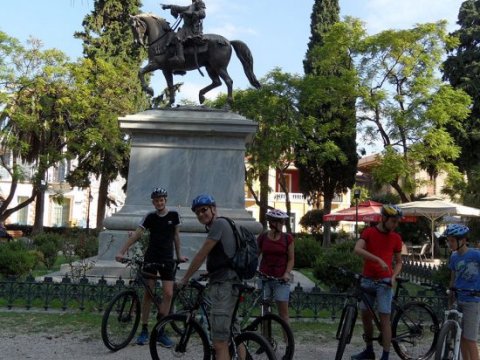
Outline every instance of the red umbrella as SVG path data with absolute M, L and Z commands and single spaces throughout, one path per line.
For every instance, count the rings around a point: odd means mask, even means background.
M 383 204 L 373 201 L 369 200 L 358 204 L 358 221 L 365 222 L 381 222 L 381 209 Z M 347 209 L 345 209 L 332 213 L 323 216 L 323 221 L 327 222 L 336 221 L 356 221 L 357 208 L 354 206 Z M 405 216 L 400 220 L 403 222 L 415 222 L 417 217 L 413 216 Z

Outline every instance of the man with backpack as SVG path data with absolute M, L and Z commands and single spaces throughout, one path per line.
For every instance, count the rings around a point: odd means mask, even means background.
M 207 194 L 200 194 L 193 200 L 191 210 L 196 214 L 198 221 L 206 227 L 208 235 L 202 246 L 192 260 L 185 274 L 177 285 L 181 287 L 185 286 L 190 278 L 200 267 L 206 259 L 206 267 L 209 274 L 209 284 L 208 293 L 211 303 L 209 318 L 211 322 L 211 336 L 217 360 L 225 360 L 230 359 L 228 343 L 231 319 L 238 296 L 238 290 L 232 286 L 241 282 L 240 277 L 231 265 L 231 259 L 235 255 L 237 247 L 237 241 L 234 230 L 228 219 L 218 216 L 214 198 Z

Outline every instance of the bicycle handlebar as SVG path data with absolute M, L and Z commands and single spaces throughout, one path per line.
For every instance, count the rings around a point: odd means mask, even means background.
M 256 275 L 261 279 L 269 280 L 274 281 L 276 281 L 282 284 L 287 284 L 288 282 L 281 278 L 274 277 L 266 274 L 260 271 L 256 271 Z
M 480 290 L 476 289 L 465 289 L 459 288 L 451 287 L 447 290 L 447 294 L 450 294 L 451 292 L 458 293 L 460 292 L 465 293 L 469 295 L 479 297 L 480 295 Z

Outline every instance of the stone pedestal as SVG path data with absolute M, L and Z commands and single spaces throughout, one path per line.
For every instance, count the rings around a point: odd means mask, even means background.
M 245 209 L 244 184 L 244 165 L 245 145 L 256 131 L 256 123 L 242 116 L 231 112 L 198 107 L 181 107 L 164 110 L 150 110 L 120 118 L 120 127 L 131 136 L 131 150 L 127 194 L 125 204 L 121 210 L 105 220 L 104 225 L 107 230 L 101 232 L 98 258 L 99 262 L 110 261 L 114 262 L 114 257 L 127 238 L 129 232 L 136 228 L 146 213 L 153 210 L 150 197 L 152 189 L 160 186 L 166 188 L 169 194 L 167 206 L 178 211 L 181 218 L 181 231 L 182 253 L 191 258 L 205 239 L 205 229 L 197 220 L 190 208 L 193 198 L 201 193 L 210 193 L 216 200 L 219 214 L 233 218 L 236 222 L 245 226 L 255 233 L 259 233 L 262 228 Z

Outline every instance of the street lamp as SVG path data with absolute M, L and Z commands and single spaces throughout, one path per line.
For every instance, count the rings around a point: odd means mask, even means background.
M 355 214 L 356 212 L 355 219 L 355 236 L 356 242 L 358 239 L 358 202 L 361 194 L 361 190 L 357 188 L 353 190 L 355 191 L 354 192 L 353 197 L 355 201 Z

